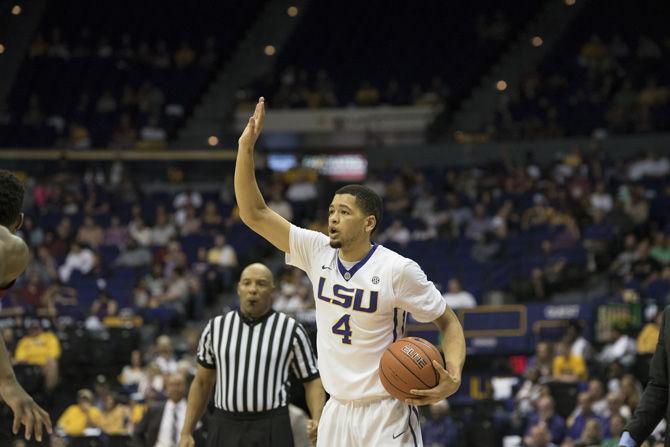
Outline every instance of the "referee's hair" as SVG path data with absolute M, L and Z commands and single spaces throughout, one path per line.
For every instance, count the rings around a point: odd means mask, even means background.
M 25 189 L 20 180 L 11 172 L 0 168 L 0 225 L 7 227 L 14 225 L 18 221 L 21 211 L 24 197 Z
M 357 204 L 365 214 L 374 216 L 376 220 L 376 223 L 372 230 L 371 234 L 374 234 L 381 221 L 383 208 L 381 197 L 371 189 L 362 185 L 356 184 L 352 184 L 341 187 L 334 194 L 349 194 L 355 197 Z

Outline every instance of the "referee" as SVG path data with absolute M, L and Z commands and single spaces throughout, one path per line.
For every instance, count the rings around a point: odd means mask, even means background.
M 325 401 L 325 393 L 318 373 L 316 360 L 305 329 L 291 317 L 272 309 L 273 279 L 270 271 L 264 264 L 254 263 L 243 269 L 238 287 L 241 308 L 210 320 L 203 331 L 197 352 L 198 368 L 189 393 L 187 408 L 179 447 L 193 447 L 195 443 L 192 434 L 207 405 L 215 384 L 214 397 L 215 410 L 207 440 L 208 447 L 250 446 L 259 447 L 292 447 L 293 441 L 288 411 L 289 369 L 304 383 L 307 403 L 312 417 L 308 426 L 310 438 L 315 442 L 318 423 Z

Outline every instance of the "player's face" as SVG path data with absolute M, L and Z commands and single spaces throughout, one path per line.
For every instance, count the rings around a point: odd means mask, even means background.
M 329 207 L 328 218 L 328 234 L 330 238 L 330 245 L 334 248 L 340 248 L 350 246 L 362 241 L 369 241 L 369 235 L 374 224 L 374 218 L 370 216 L 365 215 L 356 202 L 356 198 L 352 195 L 348 194 L 336 194 L 333 199 Z
M 243 270 L 238 286 L 238 293 L 240 300 L 240 309 L 243 315 L 253 318 L 262 316 L 269 311 L 272 303 L 272 295 L 274 291 L 274 286 L 271 272 L 265 266 L 258 264 L 252 264 Z

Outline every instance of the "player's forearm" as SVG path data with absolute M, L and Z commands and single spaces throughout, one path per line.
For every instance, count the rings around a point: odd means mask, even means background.
M 255 174 L 255 169 L 253 157 L 253 147 L 248 147 L 243 145 L 239 145 L 238 150 L 234 176 L 234 184 L 235 194 L 240 213 L 240 217 L 244 220 L 248 218 L 253 218 L 254 214 L 264 210 L 268 207 L 265 202 L 258 186 Z
M 6 348 L 4 340 L 0 337 L 0 394 L 2 394 L 2 388 L 7 385 L 13 384 L 17 381 L 16 377 L 12 368 L 11 358 Z
M 213 386 L 213 384 L 205 383 L 196 376 L 190 388 L 188 396 L 187 410 L 184 420 L 184 425 L 182 429 L 182 435 L 191 435 L 194 431 L 205 410 L 211 394 Z
M 305 390 L 305 396 L 308 407 L 309 408 L 312 420 L 319 421 L 325 404 L 325 392 L 320 378 L 317 378 L 304 384 Z
M 445 312 L 445 317 L 441 321 L 440 327 L 443 336 L 442 345 L 447 365 L 452 365 L 455 369 L 451 372 L 456 374 L 460 377 L 464 365 L 466 353 L 466 348 L 464 334 L 462 326 L 460 322 L 452 310 L 448 308 Z

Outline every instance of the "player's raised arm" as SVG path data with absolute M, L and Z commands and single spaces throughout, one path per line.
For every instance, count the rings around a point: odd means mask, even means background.
M 240 217 L 244 223 L 279 249 L 285 252 L 289 253 L 289 241 L 290 223 L 267 206 L 260 191 L 256 180 L 253 156 L 254 146 L 261 132 L 265 116 L 265 107 L 264 98 L 261 97 L 256 107 L 253 115 L 250 119 L 238 142 L 238 151 L 235 169 L 234 182 L 235 195 L 239 209 Z

